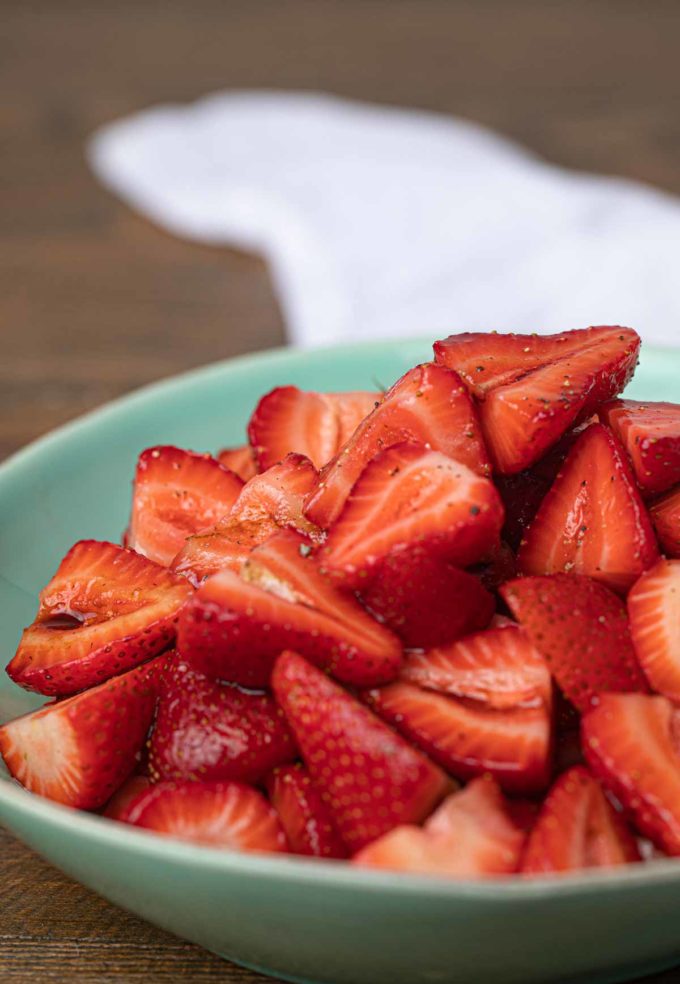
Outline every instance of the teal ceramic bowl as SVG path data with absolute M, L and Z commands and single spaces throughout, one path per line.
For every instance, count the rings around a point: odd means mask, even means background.
M 566 980 L 621 981 L 680 961 L 680 861 L 661 861 L 623 871 L 526 882 L 513 880 L 466 883 L 360 871 L 340 863 L 235 853 L 188 845 L 55 805 L 23 791 L 4 774 L 0 775 L 0 819 L 24 841 L 68 874 L 107 898 L 170 931 L 240 963 L 286 979 L 333 984 L 435 984 L 439 982 L 525 984 Z M 369 388 L 390 383 L 410 366 L 429 357 L 429 345 L 424 341 L 344 347 L 314 352 L 276 351 L 215 365 L 142 390 L 84 418 L 33 444 L 0 467 L 0 635 L 6 660 L 12 655 L 22 627 L 33 618 L 38 592 L 74 540 L 87 537 L 117 539 L 126 524 L 132 475 L 137 452 L 149 445 L 169 442 L 203 451 L 241 442 L 249 413 L 259 395 L 283 382 L 330 390 Z M 645 399 L 680 399 L 680 352 L 646 350 L 630 394 Z M 0 718 L 7 720 L 39 703 L 3 678 L 0 684 Z

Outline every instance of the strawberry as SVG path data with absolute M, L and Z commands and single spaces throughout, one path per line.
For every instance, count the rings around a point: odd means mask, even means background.
M 248 436 L 260 469 L 265 470 L 291 452 L 305 454 L 318 469 L 325 465 L 338 451 L 360 423 L 374 408 L 379 394 L 368 392 L 330 393 L 304 392 L 293 385 L 275 388 L 260 400 L 248 424 Z
M 584 716 L 582 723 L 582 745 L 590 768 L 631 815 L 638 830 L 669 855 L 680 856 L 680 749 L 678 743 L 680 713 L 666 697 L 611 693 L 602 696 L 599 705 Z
M 661 559 L 656 565 L 641 576 L 630 591 L 627 602 L 632 638 L 639 661 L 652 689 L 668 697 L 676 703 L 680 703 L 680 560 Z
M 367 466 L 353 488 L 319 555 L 323 568 L 354 588 L 380 577 L 380 566 L 386 558 L 393 557 L 407 570 L 414 559 L 423 556 L 442 559 L 461 566 L 478 561 L 498 543 L 503 514 L 501 501 L 492 483 L 446 455 L 415 444 L 398 444 L 377 455 Z
M 401 646 L 396 638 L 362 609 L 356 599 L 334 587 L 320 572 L 309 542 L 293 531 L 282 531 L 252 552 L 240 576 L 228 571 L 214 575 L 201 585 L 182 616 L 178 631 L 178 649 L 195 668 L 211 676 L 250 686 L 267 686 L 275 658 L 284 648 L 291 646 L 347 683 L 364 686 L 394 679 L 401 665 Z
M 0 750 L 10 774 L 29 791 L 63 804 L 83 809 L 95 809 L 105 804 L 133 770 L 151 723 L 157 694 L 157 679 L 166 659 L 162 657 L 68 699 L 47 704 L 38 710 L 11 721 L 0 728 Z
M 179 611 L 193 591 L 188 584 L 151 561 L 127 549 L 108 543 L 81 540 L 66 555 L 52 579 L 40 594 L 39 608 L 35 621 L 24 632 L 15 655 L 6 670 L 15 682 L 26 689 L 49 695 L 68 695 L 87 688 L 135 666 L 172 644 Z
M 650 509 L 651 518 L 662 549 L 667 556 L 674 558 L 680 558 L 680 486 L 659 499 Z
M 130 805 L 124 819 L 136 826 L 191 842 L 242 851 L 287 852 L 287 845 L 285 835 L 275 812 L 262 795 L 252 787 L 235 782 L 175 782 L 169 781 L 156 784 L 140 794 Z
M 516 872 L 525 834 L 512 820 L 500 790 L 493 780 L 479 778 L 471 782 L 464 790 L 451 794 L 426 823 L 423 829 L 405 824 L 395 828 L 359 851 L 352 860 L 356 865 L 457 878 L 479 878 Z
M 586 768 L 577 765 L 561 775 L 550 790 L 528 839 L 520 869 L 527 874 L 544 874 L 596 867 L 620 865 L 641 860 L 640 856 L 633 836 L 606 798 L 599 785 Z
M 611 428 L 628 452 L 638 484 L 643 491 L 650 494 L 664 492 L 680 481 L 680 405 L 666 402 L 646 403 L 630 400 L 614 400 L 597 409 L 600 419 Z
M 429 363 L 413 368 L 397 381 L 374 410 L 359 425 L 337 454 L 322 470 L 318 487 L 308 498 L 305 512 L 310 521 L 327 530 L 341 513 L 349 493 L 367 464 L 376 454 L 394 445 L 406 442 L 423 444 L 455 459 L 477 474 L 484 476 L 490 473 L 489 463 L 472 401 L 457 374 L 443 367 Z
M 422 821 L 450 788 L 448 778 L 424 756 L 409 745 L 356 699 L 296 653 L 286 651 L 277 659 L 272 678 L 274 692 L 294 732 L 306 765 L 324 800 L 330 808 L 341 837 L 351 851 L 358 850 L 399 824 Z
M 437 362 L 457 371 L 480 403 L 480 416 L 483 432 L 497 470 L 503 474 L 514 474 L 532 465 L 576 422 L 594 411 L 600 403 L 618 394 L 631 378 L 635 368 L 640 345 L 639 335 L 631 329 L 607 326 L 543 336 L 532 335 L 463 333 L 435 343 L 434 349 Z
M 238 572 L 254 547 L 262 543 L 281 529 L 290 526 L 315 540 L 319 539 L 320 531 L 302 515 L 303 499 L 316 485 L 318 475 L 310 460 L 301 455 L 289 454 L 286 458 L 263 473 L 257 475 L 244 485 L 229 514 L 211 530 L 201 535 L 190 537 L 172 563 L 172 569 L 187 576 L 194 585 L 216 571 L 228 569 Z
M 551 489 L 546 496 L 529 528 L 518 554 L 519 570 L 526 574 L 546 574 L 563 571 L 586 574 L 601 580 L 616 590 L 625 592 L 640 573 L 652 565 L 658 557 L 658 549 L 651 522 L 637 488 L 625 455 L 611 432 L 601 424 L 592 424 L 577 439 Z
M 168 446 L 149 448 L 139 456 L 134 486 L 132 511 L 126 544 L 148 558 L 164 566 L 169 566 L 187 537 L 212 527 L 228 513 L 243 487 L 243 482 L 235 473 L 224 467 L 212 457 Z
M 291 851 L 296 854 L 331 858 L 346 858 L 347 850 L 335 826 L 331 812 L 314 783 L 307 769 L 299 763 L 277 767 L 266 782 L 270 798 L 284 828 Z
M 152 783 L 148 776 L 140 774 L 135 774 L 125 781 L 109 801 L 103 811 L 103 816 L 119 821 L 124 820 L 127 815 L 129 807 L 139 796 L 142 792 L 147 790 Z
M 258 473 L 257 465 L 253 451 L 249 444 L 237 447 L 222 449 L 216 456 L 219 463 L 233 472 L 241 478 L 243 482 L 247 482 Z
M 235 686 L 213 682 L 191 668 L 176 655 L 169 662 L 159 688 L 159 699 L 154 730 L 150 740 L 149 771 L 153 780 L 231 780 L 245 782 L 256 782 L 275 766 L 292 760 L 296 753 L 294 740 L 281 711 L 269 695 L 243 691 Z
M 485 627 L 492 616 L 495 606 L 493 597 L 477 577 L 439 559 L 425 554 L 412 558 L 406 565 L 399 553 L 386 557 L 380 566 L 380 575 L 360 590 L 362 602 L 378 619 L 399 636 L 406 646 L 414 648 L 429 648 L 447 643 L 461 636 Z
M 608 691 L 631 691 L 646 692 L 648 688 L 633 648 L 625 606 L 621 600 L 602 583 L 580 575 L 558 574 L 550 576 L 521 578 L 507 583 L 500 589 L 503 598 L 536 647 L 545 657 L 553 675 L 564 694 L 581 711 L 586 711 L 598 696 Z
M 473 574 L 486 589 L 491 592 L 497 592 L 502 584 L 517 576 L 516 556 L 507 543 L 502 540 L 483 560 L 469 568 L 469 572 Z

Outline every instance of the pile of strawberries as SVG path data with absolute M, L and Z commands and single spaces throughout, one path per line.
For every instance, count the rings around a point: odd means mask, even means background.
M 147 449 L 137 464 L 130 524 L 122 544 L 77 542 L 41 594 L 39 611 L 7 669 L 16 684 L 55 699 L 0 729 L 0 750 L 11 773 L 26 789 L 56 801 L 180 838 L 233 848 L 351 859 L 353 864 L 468 878 L 517 872 L 532 874 L 629 863 L 659 854 L 680 855 L 680 405 L 615 399 L 635 371 L 640 339 L 630 328 L 597 327 L 550 336 L 459 333 L 435 344 L 435 361 L 411 369 L 385 393 L 310 393 L 286 385 L 262 397 L 250 420 L 247 445 L 212 457 L 167 446 Z

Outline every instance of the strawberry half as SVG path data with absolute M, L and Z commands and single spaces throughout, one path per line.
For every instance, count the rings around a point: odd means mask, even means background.
M 522 578 L 506 583 L 501 589 L 501 595 L 536 647 L 545 657 L 553 675 L 564 694 L 582 712 L 588 710 L 597 696 L 609 691 L 648 692 L 647 684 L 637 659 L 630 634 L 625 605 L 614 593 L 598 581 L 579 575 L 557 574 L 551 576 Z
M 292 647 L 345 682 L 362 687 L 395 678 L 401 664 L 401 646 L 396 638 L 362 609 L 354 597 L 337 589 L 320 572 L 309 542 L 292 531 L 282 531 L 252 552 L 239 577 L 228 570 L 215 575 L 202 584 L 183 613 L 178 630 L 178 650 L 195 668 L 211 676 L 250 686 L 267 686 L 275 658 L 285 648 Z
M 147 775 L 136 774 L 127 779 L 107 804 L 102 815 L 110 819 L 124 821 L 127 815 L 130 806 L 139 796 L 143 792 L 149 789 L 151 781 Z
M 449 796 L 422 828 L 409 825 L 399 826 L 362 849 L 353 859 L 355 865 L 466 879 L 514 873 L 517 869 L 525 835 L 511 818 L 500 790 L 491 779 L 476 779 L 464 789 Z
M 680 560 L 661 559 L 655 566 L 641 576 L 629 593 L 627 603 L 632 638 L 639 661 L 652 689 L 668 697 L 676 703 L 680 703 Z
M 529 874 L 544 874 L 596 867 L 613 866 L 639 861 L 640 857 L 634 837 L 608 801 L 598 783 L 584 767 L 576 766 L 561 775 L 550 790 L 528 839 L 521 867 L 522 872 Z
M 172 644 L 179 611 L 193 591 L 184 579 L 174 576 L 158 565 L 128 549 L 110 543 L 80 540 L 66 555 L 54 576 L 40 594 L 40 605 L 35 621 L 24 632 L 16 653 L 7 668 L 8 675 L 23 688 L 48 695 L 68 695 L 92 686 L 139 664 Z
M 397 381 L 374 410 L 365 418 L 333 459 L 323 469 L 317 489 L 309 496 L 305 510 L 309 520 L 327 530 L 338 517 L 350 492 L 367 464 L 376 454 L 396 444 L 407 442 L 425 445 L 455 459 L 479 475 L 489 475 L 490 468 L 474 407 L 465 387 L 456 373 L 430 362 L 413 368 Z
M 149 743 L 149 773 L 154 780 L 231 780 L 245 782 L 256 782 L 275 766 L 292 760 L 296 753 L 294 740 L 281 711 L 269 695 L 243 691 L 232 685 L 217 683 L 196 672 L 176 655 L 170 661 L 161 681 L 154 730 Z
M 294 854 L 331 858 L 346 858 L 347 850 L 335 826 L 331 812 L 314 783 L 307 769 L 299 763 L 276 768 L 267 781 L 267 787 L 271 801 L 279 817 L 286 834 L 290 849 Z
M 157 783 L 145 791 L 129 806 L 125 819 L 136 826 L 191 842 L 243 851 L 287 852 L 286 836 L 275 812 L 262 795 L 252 787 L 234 782 L 169 782 Z
M 249 444 L 233 448 L 226 448 L 219 451 L 216 457 L 219 463 L 233 472 L 241 478 L 243 482 L 247 482 L 257 474 L 257 465 L 253 451 Z
M 674 558 L 680 558 L 680 486 L 657 501 L 650 509 L 651 518 L 662 549 L 667 556 Z
M 66 805 L 83 809 L 96 809 L 108 801 L 134 768 L 151 723 L 157 695 L 157 677 L 165 662 L 164 656 L 66 700 L 48 704 L 38 710 L 11 721 L 0 728 L 0 751 L 12 776 L 31 792 Z
M 526 574 L 546 574 L 563 571 L 589 575 L 622 592 L 626 591 L 640 574 L 658 559 L 658 549 L 652 526 L 623 450 L 609 430 L 601 424 L 592 424 L 577 439 L 551 489 L 546 496 L 529 528 L 518 555 L 519 570 Z
M 209 455 L 190 452 L 173 446 L 147 448 L 139 457 L 134 485 L 132 511 L 126 545 L 159 564 L 168 567 L 187 537 L 212 527 L 229 512 L 243 486 L 242 480 Z
M 630 400 L 615 400 L 597 409 L 600 419 L 612 429 L 625 448 L 631 460 L 638 484 L 643 491 L 650 494 L 664 492 L 680 481 L 680 405 L 666 402 L 646 403 Z
M 374 408 L 380 394 L 368 392 L 328 393 L 306 392 L 294 386 L 277 387 L 260 400 L 248 424 L 248 436 L 260 469 L 265 470 L 291 452 L 304 454 L 319 468 L 323 467 L 338 451 L 360 423 Z
M 679 712 L 666 697 L 614 693 L 603 695 L 598 706 L 585 715 L 582 722 L 582 745 L 589 767 L 631 815 L 637 828 L 658 847 L 671 856 L 680 856 L 680 750 L 678 746 Z
M 401 823 L 417 823 L 423 820 L 451 787 L 446 776 L 422 754 L 414 749 L 348 693 L 296 653 L 285 652 L 277 659 L 272 678 L 272 686 L 294 732 L 306 765 L 324 800 L 330 808 L 341 837 L 351 851 L 356 851 Z
M 485 438 L 497 470 L 504 474 L 519 472 L 533 464 L 578 420 L 594 412 L 600 403 L 618 394 L 632 377 L 637 361 L 641 339 L 632 329 L 606 326 L 543 336 L 534 335 L 463 333 L 434 343 L 436 361 L 457 371 L 480 402 L 480 417 Z

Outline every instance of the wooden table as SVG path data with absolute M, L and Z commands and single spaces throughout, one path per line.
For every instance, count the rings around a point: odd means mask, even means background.
M 0 457 L 56 425 L 147 381 L 225 356 L 282 343 L 283 326 L 265 266 L 257 257 L 192 245 L 171 238 L 129 212 L 95 184 L 83 161 L 83 139 L 99 124 L 155 102 L 190 99 L 220 87 L 266 86 L 328 90 L 353 97 L 456 113 L 495 127 L 564 165 L 632 176 L 680 193 L 680 143 L 677 54 L 680 29 L 678 0 L 515 0 L 211 0 L 103 3 L 29 1 L 2 4 L 0 146 L 0 301 L 3 350 L 0 362 Z M 7 835 L 0 833 L 2 904 L 0 978 L 3 982 L 70 981 L 74 984 L 195 981 L 253 982 L 262 978 L 229 965 L 126 914 L 69 881 Z M 654 978 L 657 984 L 679 980 L 674 973 Z

